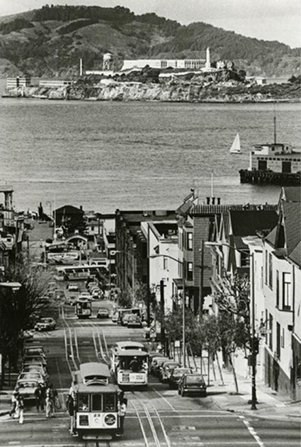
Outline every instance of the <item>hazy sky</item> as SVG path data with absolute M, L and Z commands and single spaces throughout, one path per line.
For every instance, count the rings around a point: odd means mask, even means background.
M 183 24 L 187 24 L 198 21 L 202 21 L 225 29 L 234 31 L 243 35 L 268 40 L 277 40 L 293 47 L 301 47 L 301 0 L 51 0 L 0 0 L 0 16 L 7 15 L 38 8 L 46 4 L 53 4 L 113 6 L 119 5 L 127 7 L 136 13 L 154 12 L 164 17 L 176 20 Z

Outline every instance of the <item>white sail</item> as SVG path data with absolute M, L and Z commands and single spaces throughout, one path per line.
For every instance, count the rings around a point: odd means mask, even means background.
M 237 133 L 235 138 L 230 149 L 230 153 L 241 153 L 240 140 L 239 134 Z

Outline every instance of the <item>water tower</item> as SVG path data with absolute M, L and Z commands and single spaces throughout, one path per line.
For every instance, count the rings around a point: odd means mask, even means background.
M 104 71 L 108 71 L 112 70 L 113 61 L 113 57 L 112 53 L 108 52 L 103 55 L 103 69 Z

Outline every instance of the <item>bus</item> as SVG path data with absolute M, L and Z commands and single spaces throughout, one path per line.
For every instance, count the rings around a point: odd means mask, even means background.
M 75 405 L 75 412 L 74 417 L 75 429 L 80 438 L 84 440 L 111 440 L 116 434 L 120 434 L 120 418 L 119 411 L 122 394 L 121 389 L 115 384 L 109 383 L 110 373 L 108 366 L 102 363 L 92 362 L 90 363 L 84 363 L 80 365 L 79 370 L 73 373 L 72 382 L 70 393 L 74 399 Z
M 92 314 L 92 303 L 90 299 L 86 298 L 78 298 L 76 302 L 75 303 L 75 312 L 76 316 L 80 319 L 85 318 L 90 318 L 90 317 Z
M 111 368 L 114 373 L 118 386 L 127 386 L 134 387 L 139 386 L 144 387 L 148 385 L 148 354 L 146 351 L 138 349 L 124 349 L 116 347 L 111 350 Z
M 133 308 L 121 308 L 117 309 L 117 324 L 124 325 L 125 323 L 125 319 L 126 315 L 135 314 L 135 315 L 139 315 L 141 318 L 142 321 L 143 317 L 143 312 L 141 308 L 139 307 L 135 307 Z
M 107 265 L 105 261 L 102 265 L 78 264 L 79 265 L 58 266 L 56 268 L 55 279 L 59 280 L 80 281 L 85 281 L 91 278 L 99 277 L 101 271 L 107 271 Z

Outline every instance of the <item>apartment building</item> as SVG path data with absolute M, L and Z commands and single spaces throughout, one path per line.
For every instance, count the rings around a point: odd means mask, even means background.
M 297 187 L 282 188 L 278 208 L 279 219 L 277 224 L 264 240 L 263 253 L 264 269 L 263 288 L 265 303 L 265 320 L 266 328 L 265 351 L 265 383 L 275 390 L 300 399 L 301 395 L 301 299 L 300 291 L 301 279 L 301 231 L 300 227 L 301 217 L 301 188 Z

